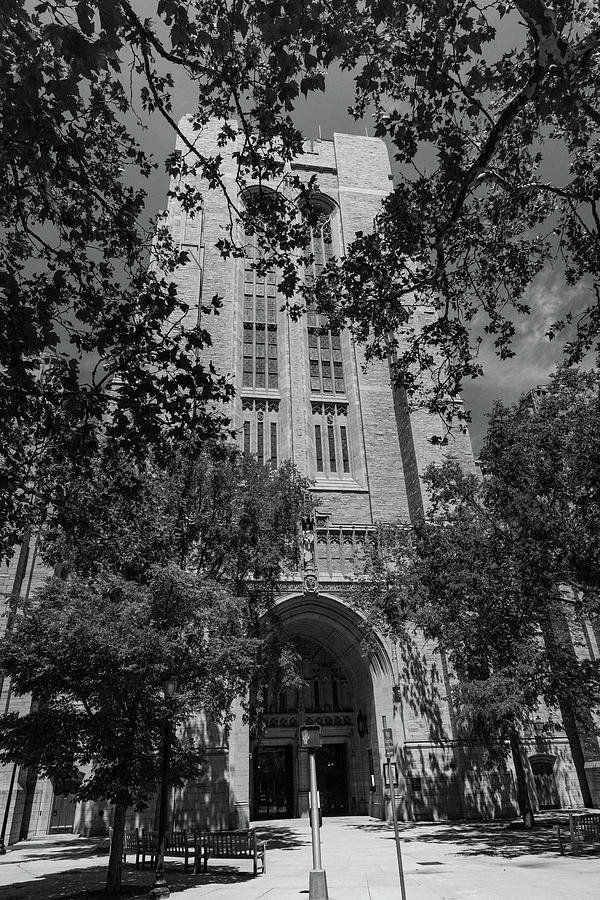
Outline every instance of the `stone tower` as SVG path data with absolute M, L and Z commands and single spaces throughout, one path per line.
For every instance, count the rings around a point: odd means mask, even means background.
M 236 392 L 229 411 L 242 450 L 273 466 L 288 458 L 312 481 L 320 503 L 315 525 L 303 533 L 304 568 L 284 582 L 277 605 L 280 625 L 303 655 L 304 690 L 267 693 L 266 731 L 257 741 L 239 719 L 227 740 L 214 733 L 213 750 L 217 783 L 181 792 L 180 821 L 241 825 L 249 819 L 306 814 L 308 806 L 308 769 L 306 752 L 296 745 L 299 724 L 319 723 L 325 744 L 318 758 L 323 814 L 366 813 L 384 817 L 390 813 L 381 732 L 382 715 L 392 725 L 397 752 L 396 764 L 402 803 L 399 813 L 407 818 L 439 818 L 511 813 L 514 799 L 509 771 L 492 784 L 460 742 L 449 700 L 449 676 L 444 661 L 420 638 L 415 638 L 422 680 L 417 685 L 409 673 L 410 661 L 402 660 L 388 642 L 380 638 L 367 654 L 363 648 L 364 623 L 355 605 L 347 602 L 349 587 L 356 581 L 368 536 L 378 522 L 412 522 L 421 517 L 427 504 L 421 482 L 426 465 L 442 457 L 430 440 L 441 424 L 425 410 L 409 410 L 405 397 L 392 387 L 388 363 L 375 361 L 365 368 L 363 351 L 346 332 L 333 331 L 314 311 L 294 322 L 280 308 L 276 270 L 258 275 L 251 258 L 223 260 L 215 245 L 230 221 L 225 197 L 198 181 L 194 186 L 203 194 L 203 214 L 190 218 L 174 199 L 168 204 L 167 223 L 175 240 L 188 252 L 190 262 L 178 275 L 178 289 L 190 305 L 191 322 L 197 321 L 200 299 L 207 303 L 215 293 L 224 299 L 220 315 L 201 320 L 213 337 L 210 357 L 220 373 L 229 375 Z M 343 256 L 357 231 L 368 232 L 392 183 L 387 146 L 379 139 L 335 133 L 332 141 L 308 140 L 291 169 L 305 179 L 316 176 L 319 223 L 312 235 L 313 264 L 303 277 L 315 276 L 329 258 Z M 187 117 L 179 123 L 183 132 L 207 157 L 216 154 L 217 122 L 196 133 Z M 457 433 L 447 449 L 467 468 L 474 466 L 469 436 Z M 224 157 L 226 183 L 234 187 L 235 163 Z M 414 315 L 425 319 L 434 312 L 423 308 Z

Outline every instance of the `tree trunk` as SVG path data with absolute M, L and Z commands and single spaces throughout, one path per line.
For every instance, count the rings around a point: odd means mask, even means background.
M 520 813 L 523 819 L 523 824 L 526 829 L 531 829 L 535 825 L 533 811 L 530 799 L 526 776 L 521 754 L 521 747 L 519 738 L 516 731 L 510 732 L 510 743 L 515 770 L 517 785 L 517 790 Z
M 127 808 L 126 804 L 118 803 L 115 806 L 112 836 L 107 876 L 105 888 L 105 892 L 109 895 L 119 895 L 121 890 L 122 868 L 122 858 L 124 838 L 125 822 Z

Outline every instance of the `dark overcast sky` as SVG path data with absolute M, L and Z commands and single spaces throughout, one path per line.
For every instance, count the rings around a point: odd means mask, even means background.
M 545 335 L 550 323 L 570 309 L 581 304 L 582 289 L 567 287 L 559 274 L 544 270 L 523 299 L 532 306 L 532 313 L 518 322 L 514 348 L 516 355 L 513 359 L 502 362 L 496 358 L 489 344 L 483 344 L 480 356 L 486 375 L 465 385 L 464 400 L 472 415 L 471 437 L 477 455 L 486 429 L 487 415 L 496 397 L 508 402 L 516 401 L 521 393 L 547 380 L 550 372 L 560 357 L 560 341 L 551 343 Z M 347 74 L 335 70 L 328 75 L 325 93 L 312 95 L 297 107 L 296 122 L 306 138 L 318 138 L 320 126 L 322 139 L 331 139 L 333 132 L 365 134 L 365 126 L 372 135 L 371 121 L 355 122 L 346 111 L 353 98 L 352 78 Z M 163 160 L 173 147 L 174 138 L 167 123 L 156 114 L 149 120 L 147 130 L 138 136 L 148 152 L 152 153 L 159 164 L 158 172 L 145 187 L 148 191 L 148 209 L 150 216 L 165 207 L 168 181 L 164 173 Z M 194 85 L 180 78 L 173 93 L 173 115 L 177 119 L 196 108 L 196 93 Z

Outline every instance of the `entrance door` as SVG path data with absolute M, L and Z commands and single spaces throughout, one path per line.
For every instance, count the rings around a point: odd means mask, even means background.
M 548 754 L 539 754 L 530 757 L 530 763 L 533 775 L 539 806 L 540 809 L 548 809 L 559 808 L 560 804 L 554 774 L 554 765 L 556 761 L 555 757 Z
M 323 745 L 316 753 L 317 784 L 320 795 L 321 807 L 323 816 L 346 815 L 348 811 L 346 748 L 344 743 Z
M 49 829 L 49 833 L 73 833 L 75 813 L 75 799 L 74 795 L 63 795 L 55 793 L 53 803 Z
M 292 749 L 291 744 L 283 747 L 271 747 L 261 748 L 256 755 L 255 804 L 254 818 L 258 819 L 281 818 L 291 818 L 293 814 L 293 782 Z

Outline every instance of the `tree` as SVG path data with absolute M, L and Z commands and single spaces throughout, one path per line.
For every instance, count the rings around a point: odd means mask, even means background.
M 514 355 L 511 344 L 518 315 L 529 312 L 522 295 L 544 266 L 554 265 L 560 278 L 581 288 L 583 306 L 549 328 L 549 339 L 568 324 L 566 349 L 571 360 L 578 360 L 597 343 L 599 282 L 598 131 L 600 104 L 598 73 L 600 29 L 594 3 L 499 0 L 483 5 L 470 0 L 432 5 L 424 2 L 384 3 L 366 2 L 360 23 L 351 17 L 342 56 L 345 66 L 358 67 L 355 115 L 374 109 L 375 133 L 392 141 L 401 168 L 399 184 L 384 204 L 373 234 L 358 236 L 340 269 L 333 268 L 321 294 L 325 305 L 351 324 L 374 356 L 394 356 L 398 382 L 414 393 L 427 391 L 430 408 L 452 417 L 448 399 L 459 395 L 462 379 L 482 373 L 476 354 L 482 331 L 491 336 L 500 358 Z M 432 308 L 437 314 L 424 323 L 413 316 L 416 304 Z
M 385 527 L 380 533 L 366 591 L 370 618 L 391 633 L 407 655 L 412 649 L 412 630 L 416 628 L 443 653 L 455 675 L 452 684 L 460 740 L 486 748 L 488 765 L 500 764 L 510 748 L 516 773 L 518 802 L 525 827 L 533 827 L 534 819 L 522 757 L 520 732 L 533 718 L 542 694 L 547 665 L 534 610 L 524 593 L 520 572 L 484 513 L 463 507 L 453 510 L 446 508 L 437 516 L 413 529 Z
M 394 632 L 402 634 L 407 622 L 413 622 L 447 654 L 458 676 L 454 694 L 465 715 L 466 734 L 500 750 L 509 741 L 513 752 L 522 814 L 526 816 L 528 801 L 518 744 L 520 730 L 533 716 L 540 701 L 560 712 L 561 724 L 567 734 L 585 805 L 593 806 L 585 769 L 584 743 L 596 741 L 591 712 L 600 703 L 600 666 L 597 661 L 577 656 L 564 605 L 572 607 L 576 617 L 588 616 L 597 630 L 598 600 L 598 479 L 599 373 L 559 369 L 550 381 L 546 393 L 532 404 L 525 399 L 509 409 L 498 402 L 493 410 L 482 452 L 483 478 L 466 474 L 452 458 L 426 472 L 431 502 L 427 521 L 418 525 L 412 535 L 404 530 L 386 531 L 375 560 L 373 586 L 368 593 L 376 615 Z
M 503 524 L 514 557 L 518 555 L 521 567 L 529 574 L 530 590 L 538 593 L 538 617 L 553 672 L 553 700 L 559 706 L 586 805 L 593 805 L 585 770 L 583 741 L 595 744 L 595 731 L 590 712 L 597 704 L 597 666 L 589 661 L 576 660 L 564 614 L 564 589 L 570 593 L 577 615 L 589 617 L 597 632 L 600 579 L 600 540 L 597 528 L 600 495 L 598 427 L 600 423 L 599 375 L 597 370 L 586 372 L 560 368 L 549 381 L 546 392 L 533 406 L 524 402 L 508 409 L 498 402 L 493 410 L 481 457 L 485 473 L 485 507 L 491 517 Z
M 199 458 L 175 454 L 167 469 L 148 458 L 143 468 L 107 448 L 87 479 L 68 479 L 69 497 L 49 516 L 42 543 L 44 559 L 61 570 L 13 619 L 12 629 L 2 640 L 3 669 L 17 694 L 31 694 L 35 702 L 27 716 L 11 713 L 0 719 L 0 759 L 35 767 L 40 774 L 64 780 L 84 775 L 76 794 L 79 800 L 103 798 L 115 804 L 114 829 L 106 890 L 117 892 L 121 877 L 121 850 L 127 808 L 145 809 L 160 780 L 160 752 L 166 717 L 181 727 L 200 709 L 216 721 L 228 722 L 234 698 L 247 696 L 250 685 L 261 683 L 269 666 L 278 666 L 283 679 L 295 684 L 294 656 L 276 642 L 260 636 L 259 618 L 269 613 L 274 587 L 283 564 L 292 565 L 297 551 L 297 524 L 306 500 L 306 484 L 289 465 L 273 472 L 219 443 Z M 202 753 L 192 740 L 171 728 L 173 760 L 172 781 L 178 785 L 195 774 L 202 763 Z M 172 700 L 162 696 L 161 685 L 165 676 L 178 678 L 178 691 Z
M 298 97 L 325 89 L 328 66 L 340 64 L 356 82 L 355 116 L 373 110 L 376 134 L 390 139 L 400 160 L 399 185 L 384 203 L 373 235 L 358 235 L 342 265 L 332 264 L 316 294 L 324 311 L 352 327 L 371 355 L 393 356 L 398 382 L 414 394 L 426 385 L 430 407 L 449 416 L 463 413 L 451 403 L 465 377 L 480 374 L 471 325 L 484 326 L 502 357 L 512 354 L 513 312 L 526 313 L 522 293 L 542 267 L 559 258 L 568 284 L 579 284 L 592 300 L 578 318 L 568 350 L 575 359 L 594 343 L 598 330 L 598 143 L 598 21 L 591 1 L 493 0 L 483 8 L 473 0 L 442 3 L 335 0 L 327 5 L 245 0 L 235 3 L 161 0 L 147 19 L 127 0 L 41 0 L 33 7 L 22 0 L 7 0 L 0 12 L 3 51 L 0 72 L 2 193 L 0 274 L 5 332 L 0 343 L 0 411 L 9 426 L 4 432 L 7 543 L 14 541 L 38 494 L 55 499 L 56 478 L 43 479 L 36 461 L 76 445 L 79 455 L 103 420 L 141 449 L 160 438 L 163 421 L 188 434 L 211 422 L 202 416 L 203 403 L 225 388 L 196 355 L 208 342 L 203 329 L 165 328 L 188 311 L 167 277 L 184 258 L 160 226 L 154 244 L 144 218 L 144 192 L 132 186 L 131 169 L 148 178 L 154 165 L 129 132 L 138 105 L 177 132 L 186 150 L 166 160 L 175 195 L 188 213 L 197 215 L 203 200 L 187 178 L 197 172 L 229 198 L 232 229 L 219 243 L 224 254 L 243 255 L 234 226 L 241 219 L 245 233 L 257 233 L 266 264 L 279 266 L 281 294 L 298 314 L 315 297 L 291 251 L 306 255 L 316 180 L 305 184 L 290 174 L 289 163 L 301 152 L 302 136 L 292 120 Z M 197 83 L 199 101 L 192 125 L 199 131 L 212 116 L 220 120 L 223 152 L 208 158 L 180 131 L 171 113 L 172 71 Z M 60 377 L 42 383 L 36 376 L 38 361 L 49 349 L 64 357 Z M 282 188 L 273 194 L 257 191 L 240 209 L 236 196 L 247 184 L 268 182 Z M 223 157 L 231 150 L 238 164 L 234 193 L 223 176 Z M 439 314 L 423 326 L 412 319 L 416 301 L 434 308 Z M 565 155 L 567 174 L 548 171 L 548 161 L 558 149 Z M 115 404 L 107 384 L 117 373 L 126 386 Z M 82 372 L 87 354 L 97 354 L 98 364 L 89 378 Z M 516 49 L 509 49 L 518 25 L 523 27 Z
M 36 703 L 25 717 L 12 712 L 3 717 L 1 728 L 2 759 L 36 768 L 40 775 L 60 780 L 81 778 L 83 770 L 90 768 L 76 792 L 77 800 L 101 799 L 114 804 L 114 831 L 106 885 L 108 893 L 119 892 L 121 873 L 120 859 L 127 808 L 145 809 L 160 782 L 160 757 L 166 716 L 179 727 L 189 721 L 193 711 L 203 707 L 209 716 L 222 719 L 236 694 L 242 695 L 253 673 L 257 649 L 244 632 L 243 614 L 232 595 L 215 584 L 203 583 L 179 570 L 161 570 L 145 586 L 114 576 L 87 578 L 71 575 L 65 580 L 54 580 L 41 590 L 26 611 L 16 617 L 10 638 L 3 643 L 3 666 L 17 694 L 32 694 Z M 171 780 L 178 785 L 198 773 L 203 755 L 192 740 L 173 738 Z M 176 675 L 179 687 L 175 699 L 166 701 L 161 688 L 164 677 Z
M 481 464 L 486 477 L 486 506 L 490 513 L 506 522 L 514 542 L 540 571 L 544 570 L 554 582 L 567 585 L 580 594 L 588 612 L 593 612 L 600 586 L 600 538 L 596 525 L 600 511 L 599 475 L 600 449 L 598 430 L 600 423 L 600 374 L 597 369 L 587 371 L 562 367 L 553 374 L 541 395 L 531 401 L 525 400 L 509 408 L 499 402 L 494 405 L 481 454 Z

